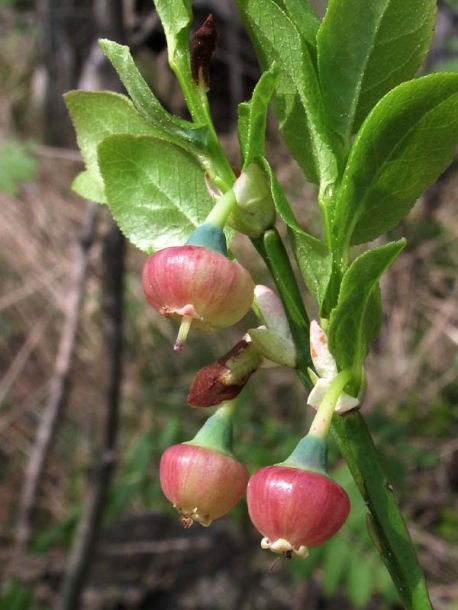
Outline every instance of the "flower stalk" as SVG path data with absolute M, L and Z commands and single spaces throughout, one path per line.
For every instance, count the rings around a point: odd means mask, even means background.
M 332 381 L 319 407 L 310 427 L 310 434 L 323 439 L 323 440 L 327 438 L 330 429 L 331 423 L 335 410 L 337 404 L 347 383 L 351 380 L 351 371 L 341 371 Z

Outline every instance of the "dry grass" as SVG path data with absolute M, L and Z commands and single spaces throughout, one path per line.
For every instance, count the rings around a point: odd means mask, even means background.
M 62 321 L 68 307 L 72 276 L 74 248 L 84 219 L 84 204 L 70 192 L 69 185 L 77 167 L 74 161 L 63 161 L 56 152 L 55 158 L 42 161 L 37 181 L 23 186 L 17 199 L 1 195 L 1 204 L 4 215 L 0 224 L 2 289 L 0 297 L 1 333 L 0 363 L 2 372 L 0 383 L 0 442 L 10 476 L 5 483 L 11 503 L 2 502 L 0 518 L 0 530 L 9 529 L 21 482 L 21 474 L 34 442 L 37 426 L 49 389 L 49 382 L 53 372 Z M 46 495 L 52 494 L 52 503 L 46 502 L 47 507 L 56 518 L 65 515 L 66 465 L 54 460 L 46 484 Z M 85 353 L 89 347 L 93 357 L 96 346 L 93 337 L 98 331 L 83 324 L 74 370 L 74 383 L 78 383 L 78 379 L 84 367 Z M 92 402 L 97 394 L 97 384 L 82 384 L 79 400 Z M 84 319 L 90 320 L 91 294 L 96 288 L 89 284 Z M 94 274 L 98 266 L 98 255 L 95 249 L 92 260 Z M 91 367 L 87 366 L 84 375 L 91 377 Z

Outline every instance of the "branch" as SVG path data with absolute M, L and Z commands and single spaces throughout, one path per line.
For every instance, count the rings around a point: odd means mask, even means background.
M 104 327 L 106 360 L 109 364 L 105 411 L 104 436 L 89 500 L 86 505 L 74 539 L 73 547 L 71 551 L 63 584 L 55 610 L 77 610 L 80 606 L 80 602 L 91 565 L 98 539 L 108 492 L 115 463 L 115 449 L 118 425 L 121 380 L 122 376 L 123 284 L 125 240 L 113 220 L 111 227 L 106 235 L 104 247 L 105 270 L 104 315 L 105 329 Z

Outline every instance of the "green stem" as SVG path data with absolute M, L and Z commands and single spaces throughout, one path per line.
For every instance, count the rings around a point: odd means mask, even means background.
M 224 229 L 227 219 L 230 214 L 237 205 L 237 200 L 234 192 L 231 188 L 221 197 L 217 201 L 206 219 L 206 223 L 219 227 L 220 229 Z
M 192 79 L 190 67 L 189 53 L 181 53 L 174 58 L 169 58 L 169 63 L 178 80 L 184 96 L 193 121 L 196 125 L 205 125 L 208 130 L 208 142 L 200 154 L 201 160 L 214 184 L 224 192 L 228 191 L 232 187 L 236 177 L 220 143 L 214 126 L 209 107 L 207 93 L 200 87 L 195 85 Z
M 322 401 L 312 422 L 309 434 L 316 436 L 324 440 L 327 438 L 334 413 L 335 407 L 346 385 L 351 379 L 351 372 L 347 370 L 346 371 L 342 371 L 332 380 L 331 384 Z
M 420 565 L 407 528 L 393 494 L 392 488 L 383 472 L 376 449 L 364 419 L 359 411 L 353 411 L 342 416 L 332 417 L 331 432 L 339 448 L 372 515 L 375 532 L 379 543 L 377 547 L 397 589 L 399 595 L 407 610 L 432 610 L 430 599 Z M 309 323 L 289 259 L 280 237 L 274 228 L 265 233 L 264 237 L 251 240 L 269 268 L 283 302 L 298 353 L 298 362 L 297 373 L 305 388 L 310 391 L 312 385 L 308 375 L 307 368 L 312 366 L 309 351 Z
M 191 73 L 189 49 L 187 48 L 178 52 L 173 56 L 169 56 L 169 65 L 176 76 L 182 91 L 192 119 L 195 124 L 208 124 L 209 128 L 212 133 L 213 139 L 217 139 L 215 130 L 210 116 L 207 97 L 193 81 Z
M 213 415 L 208 418 L 202 427 L 191 441 L 186 443 L 189 444 L 207 448 L 211 450 L 225 455 L 232 456 L 232 436 L 233 430 L 232 421 L 233 415 L 236 405 L 236 399 L 226 401 L 221 404 Z
M 284 306 L 291 332 L 297 352 L 297 372 L 306 389 L 310 391 L 313 387 L 306 368 L 314 368 L 310 353 L 310 347 L 309 332 L 310 324 L 290 261 L 281 238 L 276 229 L 272 228 L 265 232 L 261 238 L 252 238 L 251 241 L 264 260 L 272 276 L 279 294 Z
M 326 243 L 331 251 L 334 251 L 333 246 L 333 242 L 332 223 L 331 219 L 332 193 L 332 188 L 327 187 L 324 192 L 320 192 L 318 198 L 318 203 L 322 213 L 324 231 L 326 239 Z
M 364 419 L 359 411 L 354 411 L 333 418 L 331 429 L 334 438 L 349 467 L 357 486 L 371 513 L 375 532 L 381 557 L 388 570 L 406 610 L 432 610 L 432 608 L 423 574 L 408 530 L 401 514 L 391 486 L 382 469 L 376 449 Z

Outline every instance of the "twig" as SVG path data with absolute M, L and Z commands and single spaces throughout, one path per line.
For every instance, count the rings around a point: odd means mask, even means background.
M 127 556 L 137 556 L 141 554 L 149 555 L 179 553 L 190 553 L 200 551 L 206 551 L 211 552 L 214 544 L 213 540 L 207 537 L 196 538 L 196 536 L 191 538 L 171 538 L 162 541 L 144 542 L 120 543 L 113 543 L 102 546 L 99 552 L 102 556 L 122 555 Z
M 125 243 L 122 234 L 113 222 L 105 240 L 105 289 L 104 294 L 106 359 L 109 364 L 107 394 L 105 412 L 104 437 L 90 497 L 86 505 L 74 539 L 74 545 L 71 551 L 63 584 L 55 610 L 77 610 L 80 606 L 80 602 L 98 538 L 112 473 L 115 465 L 115 448 L 118 425 L 118 419 L 122 366 L 122 341 L 123 307 L 122 287 L 123 283 L 123 266 Z
M 16 356 L 12 362 L 8 370 L 2 378 L 0 382 L 0 406 L 7 396 L 12 386 L 23 370 L 33 351 L 41 340 L 52 317 L 52 312 L 47 312 L 36 324 L 19 350 Z
M 0 298 L 0 312 L 5 309 L 6 309 L 37 292 L 53 282 L 67 272 L 68 263 L 62 261 L 55 266 L 55 267 L 39 276 L 27 282 L 27 284 L 16 289 Z
M 19 507 L 16 536 L 16 552 L 21 553 L 25 552 L 29 543 L 32 531 L 32 520 L 39 488 L 54 442 L 59 421 L 66 403 L 68 382 L 77 331 L 88 261 L 88 253 L 93 241 L 94 234 L 97 205 L 91 202 L 87 203 L 85 226 L 75 257 L 73 289 L 69 297 L 69 304 L 61 335 L 53 376 L 51 380 L 49 397 L 40 423 L 36 440 L 27 468 Z
M 63 161 L 71 163 L 75 163 L 79 165 L 83 165 L 81 154 L 79 151 L 68 148 L 56 147 L 41 145 L 33 147 L 33 153 L 43 159 L 50 159 L 52 160 L 59 159 L 59 161 Z

